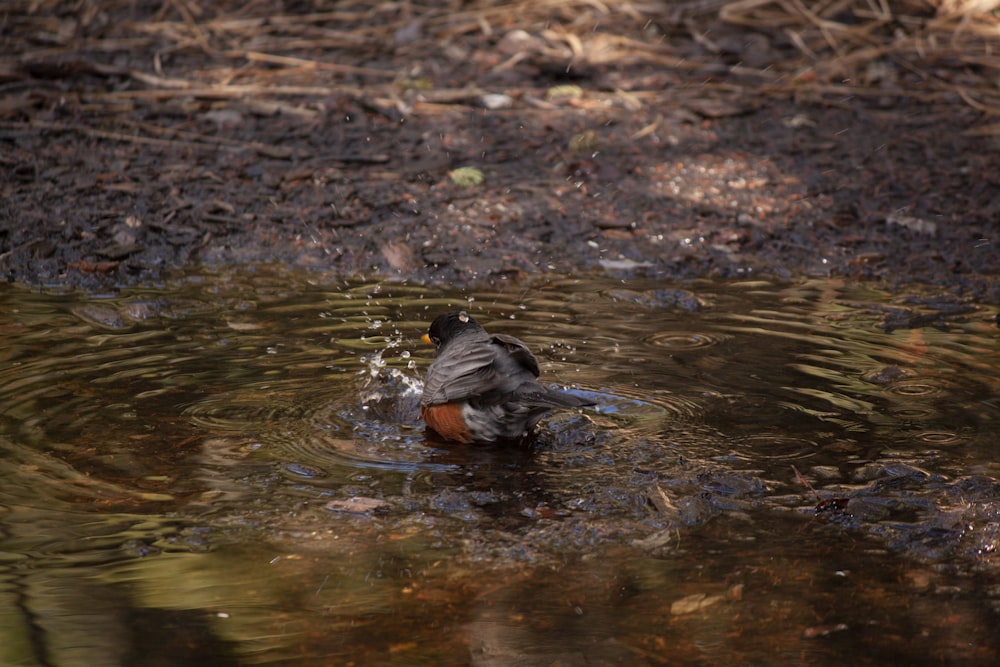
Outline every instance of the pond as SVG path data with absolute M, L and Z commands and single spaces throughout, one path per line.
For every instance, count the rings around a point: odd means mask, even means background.
M 914 289 L 903 295 L 827 280 L 782 284 L 761 281 L 668 283 L 640 280 L 540 278 L 470 291 L 391 283 L 342 283 L 319 274 L 260 267 L 245 271 L 192 273 L 161 285 L 98 296 L 0 287 L 0 665 L 442 665 L 997 664 L 1000 660 L 1000 507 L 998 331 L 993 310 Z M 523 338 L 540 359 L 543 379 L 595 400 L 595 407 L 556 413 L 542 421 L 534 442 L 523 446 L 456 445 L 425 434 L 418 410 L 421 379 L 434 354 L 419 338 L 437 313 L 466 308 L 486 329 Z

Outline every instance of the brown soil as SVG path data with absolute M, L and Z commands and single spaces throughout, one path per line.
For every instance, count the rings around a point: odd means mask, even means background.
M 1000 303 L 1000 168 L 992 116 L 997 73 L 981 54 L 997 46 L 955 26 L 995 25 L 991 13 L 954 18 L 935 3 L 913 3 L 908 13 L 871 20 L 867 3 L 841 3 L 822 29 L 778 3 L 758 5 L 771 14 L 740 13 L 749 3 L 500 2 L 388 3 L 226 2 L 22 2 L 8 2 L 0 22 L 0 269 L 6 280 L 97 289 L 149 280 L 190 263 L 278 261 L 352 276 L 389 275 L 465 284 L 501 275 L 596 272 L 667 277 L 841 275 L 883 281 L 932 283 L 965 298 Z M 481 170 L 482 184 L 462 186 L 461 166 Z

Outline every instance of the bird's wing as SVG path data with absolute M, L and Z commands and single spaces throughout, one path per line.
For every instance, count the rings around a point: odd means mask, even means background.
M 523 342 L 515 337 L 503 334 L 492 334 L 491 338 L 494 345 L 499 345 L 509 353 L 511 359 L 516 366 L 512 366 L 512 370 L 528 370 L 536 379 L 540 374 L 540 369 L 537 359 Z
M 487 344 L 457 346 L 435 360 L 430 367 L 425 382 L 423 404 L 430 405 L 472 399 L 480 399 L 511 394 L 527 380 L 533 380 L 538 373 L 537 361 L 525 345 L 515 338 L 503 335 L 493 335 Z

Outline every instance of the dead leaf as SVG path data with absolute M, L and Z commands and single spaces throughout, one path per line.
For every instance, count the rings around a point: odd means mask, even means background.
M 326 503 L 325 508 L 331 511 L 340 513 L 361 514 L 379 513 L 387 511 L 390 505 L 387 501 L 369 497 L 354 497 L 343 500 L 333 500 Z
M 393 269 L 400 272 L 407 272 L 417 269 L 417 262 L 414 253 L 405 243 L 398 242 L 384 245 L 380 248 L 380 252 Z
M 675 601 L 671 604 L 671 615 L 684 615 L 693 613 L 700 611 L 720 602 L 724 599 L 724 595 L 709 595 L 702 593 L 697 593 L 685 597 Z

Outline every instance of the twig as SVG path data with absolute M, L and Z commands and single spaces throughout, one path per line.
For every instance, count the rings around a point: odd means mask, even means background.
M 153 137 L 103 130 L 82 125 L 34 120 L 27 123 L 0 123 L 0 127 L 16 129 L 44 130 L 58 132 L 74 132 L 93 137 L 118 141 L 175 148 L 196 148 L 203 149 L 223 147 L 238 150 L 251 150 L 270 157 L 287 158 L 297 154 L 301 157 L 307 156 L 304 152 L 285 147 L 253 142 L 242 142 L 225 138 L 189 133 L 182 133 L 189 136 L 190 140 L 162 139 Z
M 324 62 L 296 57 L 276 55 L 254 51 L 231 50 L 224 53 L 227 58 L 244 58 L 252 62 L 260 62 L 312 69 L 370 76 L 380 76 L 394 79 L 399 74 L 393 71 Z

